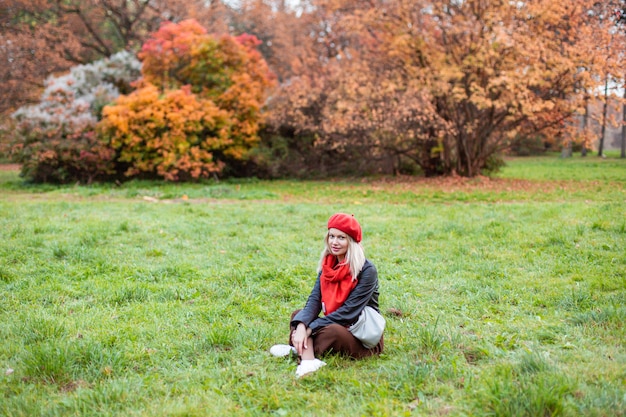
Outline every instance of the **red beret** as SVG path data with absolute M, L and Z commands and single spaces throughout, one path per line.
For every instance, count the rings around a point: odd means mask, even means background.
M 331 216 L 328 221 L 328 229 L 333 228 L 337 229 L 345 233 L 355 240 L 357 243 L 361 241 L 362 237 L 362 232 L 361 227 L 358 222 L 353 215 L 346 214 L 342 213 L 338 213 Z

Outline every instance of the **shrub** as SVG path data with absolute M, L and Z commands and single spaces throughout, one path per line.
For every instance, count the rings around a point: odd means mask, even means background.
M 127 177 L 157 177 L 172 181 L 195 179 L 220 174 L 228 164 L 239 169 L 249 157 L 250 150 L 259 142 L 258 132 L 263 121 L 263 109 L 266 92 L 275 83 L 267 65 L 256 48 L 260 42 L 254 36 L 242 35 L 238 37 L 209 35 L 196 21 L 189 20 L 178 23 L 165 23 L 144 45 L 139 55 L 143 65 L 128 53 L 117 54 L 109 59 L 73 68 L 69 74 L 59 77 L 51 77 L 38 105 L 20 108 L 13 116 L 14 127 L 12 157 L 23 166 L 22 175 L 36 182 L 87 182 L 123 174 Z M 141 74 L 143 79 L 134 83 Z
M 238 37 L 209 35 L 193 19 L 177 23 L 165 23 L 143 46 L 139 56 L 143 63 L 143 81 L 139 90 L 127 97 L 120 97 L 116 104 L 104 111 L 100 132 L 109 145 L 117 151 L 121 162 L 128 164 L 125 176 L 154 176 L 173 181 L 198 178 L 221 173 L 226 166 L 238 167 L 249 158 L 251 149 L 259 142 L 258 132 L 263 121 L 263 108 L 267 90 L 275 83 L 266 63 L 256 48 L 260 42 L 253 36 L 244 34 Z M 171 112 L 184 114 L 183 119 Z
M 12 116 L 11 157 L 14 161 L 22 164 L 22 176 L 35 182 L 90 182 L 96 179 L 106 177 L 114 172 L 113 158 L 114 152 L 99 141 L 95 134 L 95 127 L 104 106 L 117 98 L 121 92 L 130 91 L 130 83 L 139 76 L 140 64 L 129 52 L 121 52 L 109 58 L 85 65 L 74 67 L 68 74 L 57 77 L 50 77 L 46 82 L 46 87 L 38 104 L 20 108 Z
M 128 165 L 125 176 L 151 176 L 156 175 L 170 181 L 196 179 L 220 172 L 224 163 L 214 156 L 213 152 L 221 152 L 233 143 L 230 137 L 230 121 L 228 112 L 217 107 L 214 103 L 191 92 L 189 88 L 167 91 L 161 95 L 157 87 L 150 83 L 128 95 L 120 97 L 115 105 L 106 107 L 103 114 L 104 118 L 99 126 L 99 131 L 108 142 L 109 146 L 117 152 L 117 160 Z
M 541 135 L 529 135 L 527 136 L 521 136 L 517 137 L 512 146 L 510 151 L 512 155 L 520 156 L 524 156 L 539 155 L 544 154 L 549 148 L 549 144 L 547 144 L 545 138 Z

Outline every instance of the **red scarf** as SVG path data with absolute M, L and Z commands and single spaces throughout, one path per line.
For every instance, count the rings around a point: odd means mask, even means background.
M 357 285 L 357 281 L 352 279 L 349 264 L 339 264 L 337 260 L 336 256 L 328 254 L 325 259 L 322 266 L 322 271 L 320 280 L 322 303 L 323 311 L 326 316 L 338 309 L 345 301 L 348 297 L 350 293 Z

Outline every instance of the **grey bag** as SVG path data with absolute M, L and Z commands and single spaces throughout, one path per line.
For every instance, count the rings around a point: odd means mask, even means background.
M 370 349 L 378 344 L 382 336 L 386 322 L 383 316 L 373 308 L 369 306 L 366 306 L 361 313 L 356 323 L 349 327 L 349 331 L 367 348 Z

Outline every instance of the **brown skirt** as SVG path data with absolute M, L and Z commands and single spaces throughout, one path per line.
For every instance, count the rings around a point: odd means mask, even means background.
M 344 355 L 354 359 L 359 359 L 375 355 L 382 353 L 384 346 L 384 335 L 376 346 L 370 349 L 366 348 L 358 339 L 353 336 L 347 328 L 338 324 L 331 324 L 319 330 L 312 336 L 314 344 L 314 353 L 317 358 L 326 353 L 332 353 Z M 290 325 L 289 344 L 293 346 L 291 335 L 295 327 Z M 297 310 L 292 313 L 292 319 L 300 310 Z

